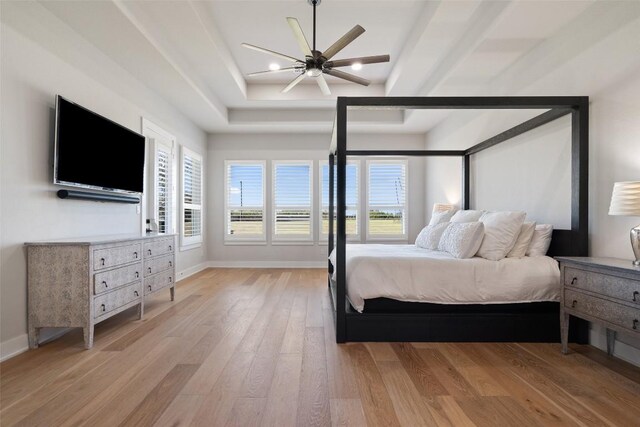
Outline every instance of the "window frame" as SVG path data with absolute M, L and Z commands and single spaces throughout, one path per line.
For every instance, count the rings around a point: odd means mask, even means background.
M 366 238 L 367 241 L 399 241 L 408 242 L 409 226 L 409 163 L 407 158 L 390 158 L 384 159 L 366 159 L 366 199 L 365 206 Z M 389 235 L 371 234 L 370 229 L 370 192 L 371 188 L 370 181 L 370 171 L 371 165 L 376 165 L 379 164 L 399 164 L 404 165 L 405 182 L 403 213 L 403 217 L 404 233 L 400 235 Z M 375 207 L 379 209 L 396 209 L 401 205 L 376 205 Z
M 362 215 L 361 211 L 362 203 L 362 195 L 361 191 L 362 187 L 361 172 L 361 159 L 347 159 L 347 165 L 356 165 L 357 170 L 356 175 L 357 181 L 356 185 L 357 203 L 356 205 L 346 205 L 347 210 L 351 209 L 356 211 L 356 228 L 358 232 L 355 234 L 347 234 L 347 241 L 360 241 L 362 234 Z M 322 244 L 327 244 L 329 234 L 322 233 L 322 213 L 325 206 L 323 203 L 323 178 L 322 174 L 324 165 L 329 166 L 328 160 L 320 160 L 318 170 L 319 183 L 318 204 L 318 241 Z M 335 173 L 333 178 L 337 180 Z M 326 206 L 328 211 L 328 203 Z
M 197 248 L 201 246 L 203 241 L 204 227 L 204 166 L 203 156 L 200 154 L 182 145 L 181 150 L 181 165 L 180 163 L 181 172 L 180 176 L 181 178 L 180 185 L 181 189 L 180 194 L 180 250 L 187 250 Z M 185 157 L 189 156 L 200 162 L 200 204 L 185 203 L 184 185 L 185 181 Z M 195 236 L 185 236 L 185 209 L 200 210 L 200 234 Z
M 314 160 L 272 160 L 271 163 L 271 228 L 271 245 L 286 244 L 314 244 L 314 239 L 315 222 L 314 205 Z M 276 188 L 277 180 L 276 169 L 278 165 L 304 165 L 309 167 L 309 189 L 310 203 L 309 207 L 310 223 L 309 236 L 287 236 L 283 237 L 276 234 L 277 210 L 290 208 L 293 209 L 300 209 L 300 207 L 294 206 L 278 206 L 276 200 Z
M 267 164 L 267 160 L 227 160 L 224 161 L 224 211 L 223 232 L 225 244 L 249 244 L 253 243 L 260 244 L 265 244 L 267 240 L 267 226 L 268 222 L 267 213 L 266 186 Z M 262 235 L 246 235 L 244 236 L 232 235 L 228 233 L 229 207 L 229 193 L 228 195 L 229 187 L 229 167 L 233 165 L 262 165 L 262 208 L 263 213 L 262 228 Z

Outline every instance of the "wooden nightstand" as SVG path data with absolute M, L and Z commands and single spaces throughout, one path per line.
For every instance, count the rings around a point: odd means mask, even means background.
M 630 260 L 607 258 L 575 257 L 556 257 L 560 264 L 562 289 L 561 296 L 561 332 L 562 350 L 566 355 L 567 349 L 569 326 L 569 316 L 575 316 L 593 322 L 601 324 L 607 328 L 607 351 L 610 356 L 613 352 L 616 333 L 618 332 L 640 337 L 640 267 L 635 267 Z

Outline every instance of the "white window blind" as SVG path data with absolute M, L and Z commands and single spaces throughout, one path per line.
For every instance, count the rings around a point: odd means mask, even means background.
M 358 213 L 359 209 L 359 160 L 348 160 L 346 168 L 346 231 L 348 237 L 354 238 L 359 235 L 359 217 Z M 328 236 L 329 220 L 329 166 L 327 161 L 320 162 L 321 170 L 321 212 L 320 237 L 325 240 Z M 337 168 L 334 164 L 334 221 L 335 219 L 335 207 L 337 191 Z
M 226 240 L 254 240 L 265 241 L 264 183 L 265 179 L 265 161 L 226 161 L 225 166 L 225 197 L 226 207 L 225 236 Z
M 273 240 L 312 240 L 312 162 L 306 161 L 273 161 Z
M 155 146 L 155 205 L 155 216 L 157 221 L 159 233 L 173 233 L 173 179 L 172 177 L 173 151 L 171 147 L 156 141 Z
M 188 149 L 183 147 L 182 164 L 182 245 L 185 246 L 201 243 L 202 239 L 202 157 L 198 154 Z
M 367 235 L 372 238 L 407 239 L 407 205 L 406 200 L 407 182 L 406 178 L 407 164 L 406 160 L 370 160 L 368 164 L 368 181 L 367 218 L 368 222 Z

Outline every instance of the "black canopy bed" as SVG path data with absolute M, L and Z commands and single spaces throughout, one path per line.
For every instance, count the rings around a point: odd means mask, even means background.
M 553 301 L 492 304 L 441 304 L 425 302 L 409 302 L 388 298 L 375 298 L 366 300 L 366 307 L 358 312 L 347 297 L 346 178 L 347 156 L 451 156 L 460 158 L 462 165 L 462 209 L 471 209 L 471 187 L 470 158 L 475 154 L 567 115 L 571 114 L 571 230 L 554 229 L 548 256 L 586 256 L 588 249 L 588 97 L 338 97 L 336 118 L 329 158 L 329 212 L 334 212 L 335 218 L 329 221 L 328 253 L 335 257 L 328 264 L 328 281 L 334 313 L 337 342 L 368 341 L 391 341 L 560 342 L 559 302 Z M 348 112 L 354 109 L 538 109 L 546 111 L 537 116 L 465 150 L 350 150 L 347 141 Z M 588 323 L 572 318 L 572 342 L 588 343 Z

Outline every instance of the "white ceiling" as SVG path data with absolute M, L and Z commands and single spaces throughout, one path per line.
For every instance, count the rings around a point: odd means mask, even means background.
M 519 74 L 531 80 L 551 71 L 542 68 L 562 65 L 553 56 L 569 41 L 586 39 L 579 34 L 601 24 L 601 35 L 612 33 L 640 16 L 639 2 L 595 2 L 591 0 L 550 1 L 354 0 L 323 0 L 318 9 L 317 46 L 322 51 L 356 24 L 362 25 L 367 31 L 337 55 L 336 59 L 366 55 L 391 54 L 391 63 L 365 65 L 361 71 L 345 70 L 372 80 L 371 86 L 364 87 L 327 77 L 333 95 L 324 97 L 311 77 L 285 95 L 279 91 L 296 76 L 282 73 L 263 77 L 244 77 L 248 73 L 265 69 L 278 59 L 239 46 L 243 41 L 297 57 L 303 56 L 285 20 L 287 16 L 297 17 L 310 41 L 312 9 L 305 0 L 128 1 L 110 0 L 105 1 L 41 1 L 39 6 L 72 29 L 134 77 L 171 103 L 205 131 L 213 132 L 325 131 L 330 130 L 336 96 L 408 96 L 497 94 L 496 81 L 504 82 L 504 87 L 516 89 Z M 351 129 L 364 131 L 422 133 L 443 120 L 449 113 L 433 111 L 407 114 L 391 112 L 360 117 Z M 547 52 L 546 61 L 532 62 L 540 52 Z

